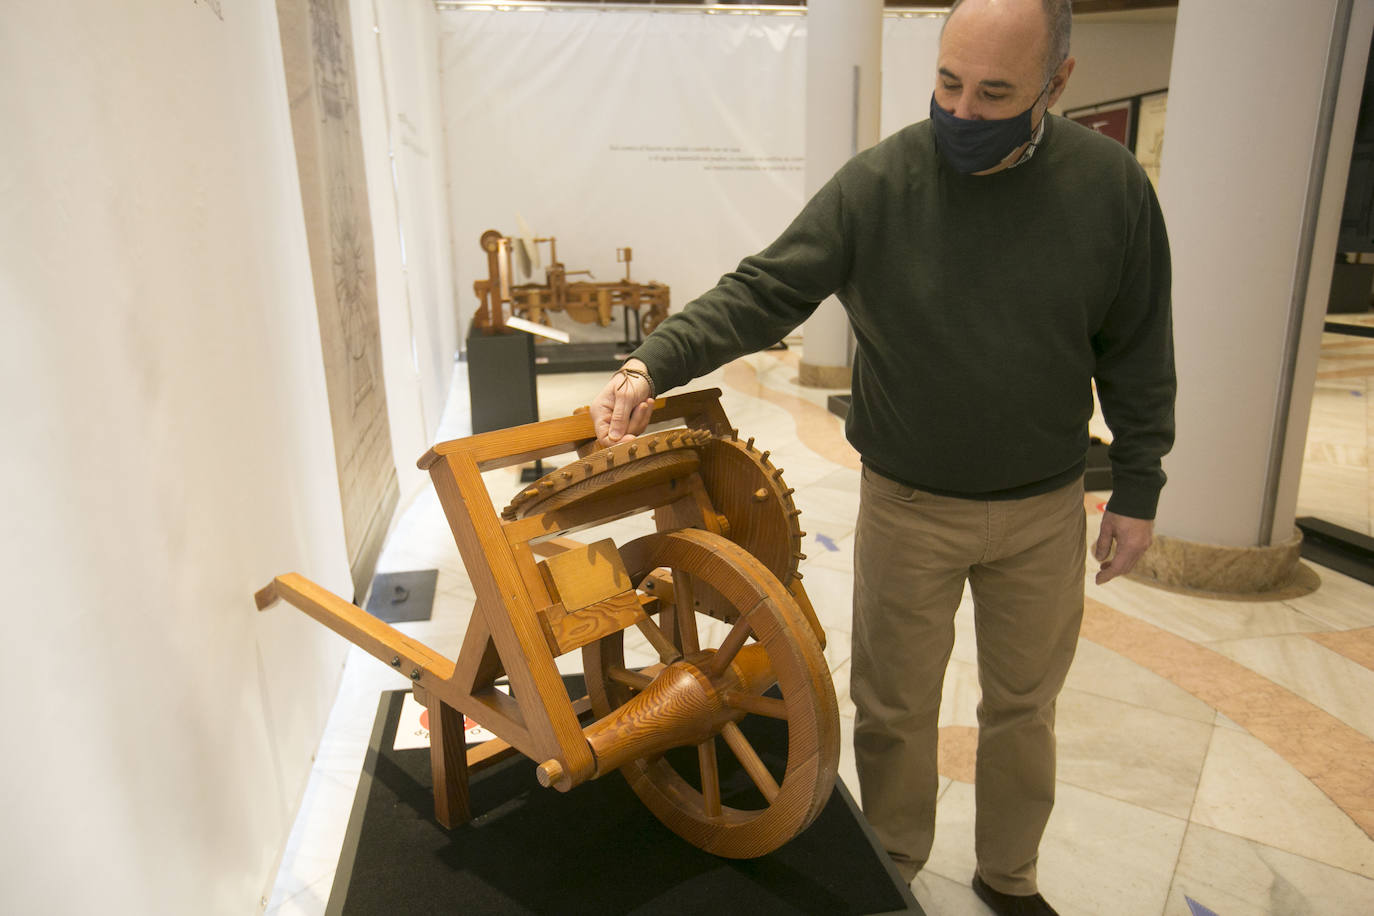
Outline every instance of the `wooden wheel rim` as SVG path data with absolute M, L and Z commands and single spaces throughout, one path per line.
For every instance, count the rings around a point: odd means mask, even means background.
M 762 809 L 736 809 L 722 806 L 720 815 L 708 816 L 703 792 L 693 787 L 663 757 L 637 759 L 621 768 L 633 790 L 660 821 L 688 841 L 712 854 L 733 858 L 752 858 L 771 852 L 803 831 L 823 808 L 833 789 L 839 754 L 838 706 L 824 653 L 795 601 L 760 562 L 729 540 L 707 531 L 688 529 L 645 536 L 620 548 L 630 578 L 637 583 L 655 568 L 667 567 L 699 579 L 724 595 L 736 609 L 748 616 L 753 637 L 767 652 L 786 707 L 788 740 L 787 765 L 776 796 Z M 602 717 L 628 699 L 628 690 L 605 676 L 610 666 L 623 664 L 623 633 L 616 633 L 584 649 L 588 691 L 596 714 Z

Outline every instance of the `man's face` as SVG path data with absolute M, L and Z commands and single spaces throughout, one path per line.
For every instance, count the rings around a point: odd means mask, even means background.
M 935 104 L 957 117 L 972 120 L 992 120 L 1014 117 L 1035 104 L 1045 83 L 1044 65 L 1048 36 L 1041 0 L 967 0 L 947 22 L 940 42 L 935 89 Z M 1037 121 L 1049 103 L 1032 113 Z

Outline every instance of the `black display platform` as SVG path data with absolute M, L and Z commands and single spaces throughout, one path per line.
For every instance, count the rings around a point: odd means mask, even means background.
M 471 781 L 472 822 L 448 832 L 434 820 L 428 749 L 392 750 L 406 690 L 383 693 L 327 910 L 328 914 L 653 914 L 818 914 L 923 913 L 878 845 L 844 785 L 838 782 L 827 806 L 805 833 L 770 855 L 754 860 L 725 860 L 702 852 L 662 827 L 616 773 L 563 794 L 537 785 L 533 761 L 517 756 L 474 774 Z M 748 716 L 742 725 L 764 761 L 774 768 L 785 745 L 785 724 Z M 722 791 L 727 805 L 754 790 L 727 772 L 728 753 L 721 753 Z

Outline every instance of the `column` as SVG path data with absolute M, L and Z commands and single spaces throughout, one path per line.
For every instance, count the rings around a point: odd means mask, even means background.
M 879 140 L 883 0 L 809 0 L 807 11 L 807 119 L 805 189 L 807 197 L 813 196 L 850 157 Z M 848 388 L 850 384 L 850 335 L 847 319 L 837 299 L 828 298 L 805 324 L 800 380 L 803 385 L 827 388 Z
M 1157 542 L 1136 572 L 1170 585 L 1220 592 L 1266 592 L 1294 585 L 1300 540 L 1293 527 L 1302 457 L 1340 213 L 1374 16 L 1374 0 L 1312 0 L 1299 4 L 1270 0 L 1183 0 L 1178 9 L 1159 194 L 1171 237 L 1174 272 L 1173 299 L 1178 376 L 1177 443 L 1164 465 L 1169 477 L 1159 508 Z

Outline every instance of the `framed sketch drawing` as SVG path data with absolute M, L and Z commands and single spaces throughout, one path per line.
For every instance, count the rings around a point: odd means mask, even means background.
M 1137 112 L 1137 134 L 1133 151 L 1158 191 L 1167 107 L 1167 89 L 1139 97 Z

